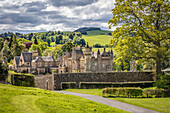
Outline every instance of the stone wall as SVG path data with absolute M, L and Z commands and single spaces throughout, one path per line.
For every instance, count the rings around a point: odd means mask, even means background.
M 146 81 L 152 81 L 154 80 L 154 76 L 153 72 L 102 72 L 98 73 L 68 73 L 54 74 L 54 89 L 61 89 L 61 83 L 64 82 L 76 82 L 77 89 L 79 87 L 79 83 L 82 82 L 129 82 Z
M 35 78 L 36 83 L 37 87 L 38 88 L 50 90 L 54 90 L 54 79 L 53 75 L 36 75 Z

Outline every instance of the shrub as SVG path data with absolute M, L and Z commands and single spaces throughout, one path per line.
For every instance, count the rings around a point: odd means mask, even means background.
M 144 96 L 148 98 L 151 97 L 166 97 L 170 96 L 170 90 L 162 89 L 157 88 L 155 89 L 144 89 Z
M 159 75 L 157 76 L 161 78 L 155 82 L 154 86 L 156 86 L 156 87 L 170 90 L 170 75 Z
M 131 97 L 129 98 L 134 97 L 142 96 L 143 92 L 144 91 L 140 88 L 126 87 L 128 88 L 107 88 L 103 89 L 102 94 L 103 92 L 103 96 L 109 96 L 124 97 L 129 97 L 127 98 Z
M 61 85 L 61 89 L 75 89 L 76 87 L 76 82 L 62 82 Z
M 11 80 L 7 82 L 12 83 L 13 83 L 13 85 L 21 86 L 32 87 L 36 87 L 34 75 L 30 74 L 26 74 L 20 73 L 10 72 L 10 74 L 8 76 L 9 79 L 7 80 Z
M 83 89 L 88 89 L 99 88 L 114 87 L 139 87 L 144 88 L 149 87 L 153 87 L 153 85 L 154 81 L 145 81 L 143 82 L 121 82 L 117 83 L 113 82 L 80 82 L 80 86 L 79 87 Z

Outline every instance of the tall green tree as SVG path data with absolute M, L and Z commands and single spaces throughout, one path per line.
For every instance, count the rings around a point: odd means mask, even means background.
M 142 60 L 154 59 L 156 63 L 156 73 L 159 74 L 161 73 L 161 62 L 164 61 L 165 57 L 166 57 L 170 58 L 170 26 L 169 22 L 170 20 L 170 5 L 168 1 L 169 0 L 116 0 L 115 7 L 116 8 L 112 9 L 113 17 L 109 22 L 109 27 L 119 27 L 111 34 L 113 34 L 113 38 L 110 43 L 111 46 L 114 46 L 116 51 L 119 51 L 119 56 L 123 56 L 132 57 L 132 59 L 144 59 Z
M 34 44 L 38 45 L 38 41 L 36 36 L 35 35 Z
M 4 59 L 1 52 L 0 53 L 0 81 L 3 80 L 5 80 L 7 78 L 8 74 L 8 68 L 7 63 L 4 63 Z
M 1 51 L 2 54 L 7 57 L 8 62 L 13 58 L 12 53 L 8 46 L 7 41 L 6 42 L 5 40 L 4 45 Z

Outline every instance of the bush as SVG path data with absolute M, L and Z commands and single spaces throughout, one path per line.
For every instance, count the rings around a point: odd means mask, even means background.
M 75 89 L 76 87 L 76 82 L 62 82 L 61 85 L 61 89 Z
M 9 79 L 7 80 L 11 80 L 7 82 L 12 83 L 13 83 L 13 85 L 21 86 L 32 87 L 36 87 L 34 75 L 30 74 L 26 74 L 20 73 L 10 72 L 10 74 L 8 76 Z
M 100 88 L 113 87 L 139 87 L 144 88 L 149 87 L 153 87 L 153 85 L 154 81 L 145 81 L 143 82 L 121 82 L 117 83 L 113 82 L 80 82 L 80 84 L 79 88 L 84 89 L 90 89 L 99 88 L 102 89 Z
M 154 89 L 144 89 L 144 96 L 148 98 L 151 97 L 149 98 L 154 97 L 166 97 L 170 96 L 170 90 L 163 89 L 159 89 L 158 88 Z
M 139 97 L 140 95 L 140 98 L 143 94 L 143 90 L 140 88 L 126 87 L 128 88 L 107 88 L 103 89 L 102 93 L 104 97 L 105 96 L 109 96 L 124 97 L 129 97 L 127 98 L 135 97 Z
M 160 79 L 155 82 L 154 86 L 156 86 L 156 87 L 170 90 L 170 75 L 158 75 L 158 76 Z

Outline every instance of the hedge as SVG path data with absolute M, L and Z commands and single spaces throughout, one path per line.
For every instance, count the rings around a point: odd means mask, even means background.
M 75 89 L 76 87 L 76 82 L 62 82 L 61 85 L 61 89 Z
M 170 95 L 170 90 L 165 89 L 161 89 L 158 88 L 154 89 L 146 89 L 142 90 L 144 91 L 144 96 L 148 98 L 155 97 L 169 97 Z
M 36 87 L 35 78 L 34 79 L 35 76 L 31 74 L 26 74 L 20 73 L 10 72 L 8 76 L 8 82 L 12 84 L 13 85 L 21 86 L 32 87 Z
M 153 89 L 145 89 L 130 87 L 126 87 L 128 88 L 106 88 L 102 90 L 102 94 L 103 96 L 107 96 L 122 97 L 129 97 L 127 98 L 136 97 L 145 97 L 149 98 L 154 97 L 169 97 L 170 95 L 170 90 L 164 89 L 157 89 L 159 88 Z
M 129 97 L 127 98 L 132 97 L 137 97 L 142 96 L 143 92 L 144 91 L 140 88 L 128 87 L 126 88 L 106 88 L 102 90 L 103 97 L 104 96 L 109 96 L 124 97 Z
M 84 89 L 89 89 L 100 88 L 100 89 L 108 87 L 141 87 L 142 88 L 153 87 L 154 81 L 144 81 L 140 82 L 116 82 L 118 83 L 112 82 L 80 82 L 79 87 L 79 88 Z

